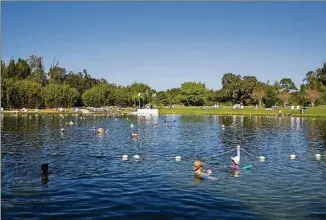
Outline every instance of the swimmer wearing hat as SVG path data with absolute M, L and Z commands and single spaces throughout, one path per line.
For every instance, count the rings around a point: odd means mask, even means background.
M 237 156 L 233 157 L 231 157 L 232 161 L 232 167 L 234 171 L 240 171 L 240 165 L 239 167 L 240 158 Z
M 104 129 L 102 128 L 98 128 L 97 133 L 99 134 L 103 134 L 104 133 Z
M 210 170 L 204 170 L 203 167 L 204 163 L 198 160 L 194 162 L 193 167 L 194 174 L 199 177 L 202 178 L 205 176 L 207 176 L 211 174 L 213 172 Z

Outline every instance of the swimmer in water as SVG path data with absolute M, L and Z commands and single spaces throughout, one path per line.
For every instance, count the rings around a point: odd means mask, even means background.
M 104 133 L 104 129 L 102 128 L 98 128 L 97 132 L 99 135 L 103 135 Z
M 159 123 L 157 123 L 153 126 L 156 128 L 160 127 L 159 126 Z
M 42 164 L 41 168 L 42 172 L 42 176 L 41 181 L 43 184 L 47 184 L 49 180 L 48 179 L 48 164 Z
M 132 132 L 131 137 L 133 138 L 137 138 L 138 135 L 136 134 L 138 133 Z
M 234 177 L 238 177 L 240 173 L 240 164 L 239 166 L 240 162 L 240 158 L 237 156 L 233 157 L 231 157 L 232 161 L 232 169 Z
M 213 172 L 210 170 L 204 170 L 203 167 L 204 163 L 198 160 L 194 162 L 193 167 L 194 174 L 198 177 L 203 178 L 206 176 L 208 176 Z

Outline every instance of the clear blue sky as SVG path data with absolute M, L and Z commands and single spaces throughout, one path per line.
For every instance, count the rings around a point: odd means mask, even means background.
M 244 75 L 252 75 L 263 81 L 275 81 L 288 76 L 299 86 L 306 72 L 321 67 L 326 58 L 326 2 L 219 2 L 167 2 L 163 3 L 149 2 L 32 2 L 2 2 L 2 57 L 6 60 L 21 57 L 25 58 L 34 53 L 44 57 L 44 64 L 47 69 L 55 57 L 64 68 L 76 72 L 86 69 L 94 77 L 106 79 L 117 84 L 126 85 L 136 81 L 148 83 L 155 89 L 160 90 L 179 86 L 183 81 L 205 81 L 208 88 L 217 89 L 221 88 L 221 79 L 223 74 L 229 72 Z

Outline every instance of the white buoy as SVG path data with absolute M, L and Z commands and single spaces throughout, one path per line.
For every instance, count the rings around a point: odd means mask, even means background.
M 133 128 L 134 126 L 135 125 L 131 123 L 130 127 Z
M 321 155 L 322 154 L 317 154 L 315 155 L 317 159 L 320 159 Z
M 296 157 L 296 155 L 292 154 L 288 157 L 290 157 L 290 159 L 295 159 Z
M 224 123 L 222 126 L 223 130 L 225 127 Z
M 64 132 L 66 130 L 63 128 L 61 128 L 61 132 Z
M 140 158 L 140 156 L 138 155 L 134 155 L 134 159 L 137 160 L 141 159 Z
M 75 124 L 71 121 L 68 123 L 71 125 Z
M 122 160 L 128 160 L 128 155 L 122 155 Z
M 181 161 L 181 156 L 176 156 L 175 159 L 177 161 Z
M 263 156 L 259 156 L 260 161 L 265 161 L 265 157 Z

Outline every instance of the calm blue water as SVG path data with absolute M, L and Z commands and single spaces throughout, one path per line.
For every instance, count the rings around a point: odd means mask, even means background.
M 316 160 L 315 153 L 326 154 L 326 119 L 319 119 L 261 117 L 188 116 L 171 115 L 150 118 L 140 117 L 119 118 L 115 119 L 104 116 L 28 116 L 12 116 L 1 118 L 2 201 L 1 208 L 2 219 L 237 219 L 326 219 L 326 157 Z M 267 159 L 262 163 L 256 158 L 241 151 L 241 166 L 254 165 L 250 169 L 242 170 L 239 176 L 235 176 L 228 168 L 231 162 L 230 156 L 236 156 L 236 151 L 219 155 L 235 148 L 239 143 L 247 152 L 255 156 L 264 155 Z M 195 178 L 192 172 L 192 165 L 195 159 L 201 159 L 217 180 L 213 181 Z M 92 126 L 110 129 L 103 137 L 91 130 Z M 49 175 L 42 178 L 40 167 L 42 163 L 49 163 Z M 141 139 L 135 140 L 130 138 L 131 131 L 136 131 Z M 293 161 L 287 158 L 291 153 L 301 156 Z M 129 155 L 129 161 L 121 161 L 122 154 Z M 142 161 L 133 161 L 134 154 L 140 155 Z M 184 159 L 178 162 L 173 158 L 179 154 Z M 157 122 L 161 123 L 159 129 L 152 126 Z M 169 121 L 169 127 L 164 126 L 163 120 Z M 71 120 L 76 123 L 72 125 L 65 124 Z M 61 127 L 67 130 L 63 133 L 59 132 Z M 225 129 L 221 128 L 222 123 L 226 125 Z M 130 128 L 132 122 L 136 127 Z

